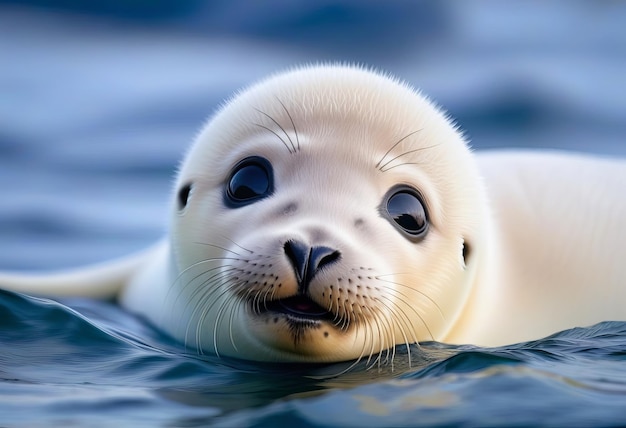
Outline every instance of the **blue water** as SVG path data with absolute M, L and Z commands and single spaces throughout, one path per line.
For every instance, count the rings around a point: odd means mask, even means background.
M 421 88 L 450 111 L 478 150 L 496 147 L 526 147 L 583 151 L 604 156 L 626 156 L 626 4 L 621 2 L 377 1 L 332 0 L 319 2 L 165 0 L 157 2 L 46 0 L 0 0 L 0 269 L 30 271 L 69 267 L 125 255 L 150 245 L 164 234 L 172 178 L 184 151 L 207 116 L 232 92 L 270 73 L 301 63 L 334 60 L 362 62 L 394 73 Z M 267 365 L 195 355 L 111 303 L 69 300 L 58 303 L 0 291 L 0 426 L 501 426 L 626 426 L 626 323 L 611 322 L 570 330 L 535 342 L 488 349 L 426 343 L 410 348 L 411 365 L 405 347 L 397 348 L 394 359 L 377 366 L 342 364 L 327 366 Z
M 145 426 L 323 426 L 524 426 L 536 424 L 566 426 L 626 425 L 626 369 L 626 322 L 607 322 L 588 328 L 573 329 L 533 342 L 492 349 L 427 343 L 411 347 L 411 364 L 405 347 L 398 347 L 394 356 L 381 364 L 288 365 L 262 364 L 194 355 L 112 304 L 76 300 L 63 303 L 0 292 L 0 343 L 4 344 L 0 358 L 0 418 L 2 425 L 21 426 L 79 424 Z

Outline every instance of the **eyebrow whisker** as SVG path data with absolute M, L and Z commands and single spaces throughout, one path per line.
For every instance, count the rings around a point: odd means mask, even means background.
M 300 148 L 300 144 L 297 129 L 295 125 L 294 121 L 289 111 L 281 100 L 277 98 L 278 101 L 284 109 L 290 120 L 295 134 L 296 144 L 297 142 L 297 149 L 299 152 Z
M 284 133 L 288 140 L 291 145 L 291 149 L 288 148 L 290 153 L 294 153 L 297 151 L 296 147 L 291 139 L 289 135 L 285 130 L 273 117 L 259 109 L 255 108 L 255 110 L 269 118 L 272 122 L 278 126 L 280 130 Z M 281 137 L 281 141 L 285 142 Z M 273 134 L 277 135 L 275 132 Z M 269 128 L 265 128 L 268 129 L 269 131 Z
M 253 123 L 253 124 L 262 128 L 270 132 L 276 136 L 285 146 L 291 155 L 294 152 L 288 143 L 274 131 L 268 127 L 257 123 Z
M 408 134 L 400 139 L 387 150 L 387 151 L 376 165 L 377 170 L 382 168 L 381 165 L 384 160 L 391 151 L 399 144 L 406 139 L 415 134 L 421 131 L 423 129 L 419 129 Z
M 394 167 L 386 168 L 385 170 L 385 167 L 395 160 L 399 158 L 408 154 L 428 149 L 436 147 L 440 145 L 442 143 L 438 143 L 438 144 L 411 150 L 405 152 L 398 155 L 381 165 L 380 164 L 379 171 L 384 172 Z M 398 166 L 400 165 L 395 165 Z

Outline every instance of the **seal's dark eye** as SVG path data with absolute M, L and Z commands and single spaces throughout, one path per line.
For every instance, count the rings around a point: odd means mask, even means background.
M 272 168 L 270 163 L 266 159 L 258 157 L 250 157 L 241 161 L 234 167 L 227 184 L 226 191 L 226 200 L 229 205 L 234 207 L 248 204 L 265 197 L 269 195 L 273 192 L 273 183 Z
M 403 187 L 398 189 L 394 189 L 386 200 L 386 205 L 385 209 L 388 216 L 393 222 L 394 225 L 407 234 L 410 239 L 414 240 L 423 238 L 427 232 L 428 226 L 428 221 L 425 206 L 417 192 L 410 188 Z

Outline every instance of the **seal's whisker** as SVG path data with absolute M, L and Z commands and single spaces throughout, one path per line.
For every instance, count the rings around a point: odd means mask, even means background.
M 261 299 L 260 294 L 258 291 L 256 291 L 253 296 L 252 305 L 253 303 L 254 310 L 258 313 L 262 312 L 261 311 L 260 300 Z
M 202 281 L 196 288 L 192 294 L 187 300 L 187 304 L 185 310 L 190 307 L 192 303 L 199 305 L 208 297 L 213 293 L 218 291 L 217 287 L 205 287 L 206 284 L 210 284 L 215 282 L 215 278 L 221 278 L 225 277 L 226 273 L 224 272 L 219 272 L 210 278 Z M 193 283 L 190 282 L 180 289 L 178 294 L 174 300 L 174 304 L 172 304 L 172 308 L 176 308 L 176 304 L 183 293 L 185 288 L 189 286 Z M 200 297 L 196 298 L 198 293 L 202 293 Z M 199 278 L 202 274 L 195 277 Z M 182 318 L 179 322 L 182 322 Z
M 241 309 L 241 305 L 237 305 L 238 301 L 237 299 L 230 299 L 231 305 L 232 307 L 230 311 L 229 322 L 229 329 L 228 327 L 229 337 L 230 341 L 233 348 L 236 352 L 239 352 L 238 348 L 235 342 L 233 332 L 233 320 L 236 312 L 240 310 Z
M 405 326 L 410 333 L 411 333 L 411 337 L 405 337 L 406 341 L 411 341 L 411 343 L 419 343 L 419 339 L 416 330 L 412 327 L 414 327 L 408 314 L 403 308 L 396 308 L 397 313 L 402 315 L 400 318 L 405 320 L 406 322 L 402 324 L 399 324 L 399 328 L 403 330 L 403 335 L 407 336 L 404 330 Z M 411 309 L 414 311 L 416 309 Z
M 331 377 L 337 377 L 344 374 L 348 372 L 358 365 L 365 356 L 365 350 L 367 346 L 367 341 L 365 340 L 362 344 L 361 350 L 357 358 L 346 368 L 335 374 L 331 375 Z M 358 329 L 362 326 L 357 325 L 356 329 L 357 331 L 355 334 L 355 341 L 358 334 Z M 371 353 L 370 351 L 369 357 L 371 357 Z M 372 329 L 365 329 L 371 331 L 371 330 Z
M 341 326 L 340 328 L 345 331 L 345 330 L 349 324 L 346 303 L 341 301 L 341 294 L 337 299 L 338 312 L 337 312 L 341 321 Z
M 428 332 L 432 340 L 435 340 L 431 330 L 430 329 L 423 317 L 413 306 L 414 305 L 405 305 L 410 308 L 414 314 L 418 317 Z M 407 298 L 396 290 L 392 288 L 387 288 L 387 292 L 388 291 L 390 295 L 403 297 Z M 389 298 L 385 298 L 389 301 L 393 304 L 393 300 L 392 302 Z M 408 316 L 407 314 L 407 318 L 410 319 Z M 401 300 L 404 302 L 404 300 L 400 299 Z M 411 323 L 409 322 L 409 324 L 413 324 Z
M 390 347 L 394 347 L 392 345 L 396 343 L 394 326 L 391 318 L 382 316 L 378 318 L 383 322 L 386 333 L 384 336 L 384 342 L 383 342 L 377 359 L 378 361 L 378 367 L 380 370 L 381 359 L 383 354 L 385 354 L 385 361 L 389 360 L 390 351 Z M 379 299 L 376 300 L 391 313 L 393 314 L 393 311 L 384 303 Z
M 211 310 L 215 304 L 219 302 L 220 306 L 224 305 L 223 298 L 229 291 L 228 287 L 222 287 L 232 281 L 234 279 L 226 277 L 221 283 L 213 283 L 211 287 L 197 287 L 201 294 L 197 299 L 190 300 L 190 303 L 195 303 L 194 308 L 190 313 L 189 319 L 191 323 L 199 312 L 200 314 L 196 327 L 196 340 L 198 340 L 198 329 L 201 329 L 207 315 Z M 188 328 L 184 336 L 187 337 L 189 333 Z M 204 281 L 202 285 L 207 284 Z M 218 324 L 216 319 L 216 326 Z
M 204 355 L 204 350 L 200 341 L 197 340 L 200 335 L 202 330 L 202 321 L 195 321 L 195 315 L 197 311 L 205 305 L 207 301 L 204 297 L 197 301 L 193 302 L 194 304 L 187 322 L 184 335 L 186 344 L 189 339 L 190 335 L 190 330 L 194 327 L 194 343 L 196 348 L 196 352 L 201 355 Z M 187 302 L 189 303 L 185 308 L 185 313 L 187 313 L 192 306 L 192 302 Z M 205 294 L 211 294 L 211 290 L 209 289 L 204 291 Z
M 290 153 L 295 153 L 297 150 L 290 136 L 280 124 L 280 123 L 273 118 L 273 117 L 266 113 L 258 109 L 254 109 L 269 118 L 272 122 L 278 126 L 280 130 L 284 133 L 288 140 L 291 145 Z
M 176 288 L 176 284 L 182 281 L 183 275 L 190 271 L 190 270 L 199 266 L 213 261 L 218 262 L 223 259 L 218 258 L 216 259 L 210 259 L 202 260 L 191 265 L 181 271 L 170 285 L 169 285 L 166 297 L 169 297 L 171 292 Z M 218 265 L 208 270 L 216 269 L 219 269 L 222 265 Z M 207 270 L 203 270 L 202 273 L 206 272 Z
M 395 346 L 397 342 L 396 337 L 396 326 L 399 331 L 405 343 L 408 341 L 406 334 L 402 325 L 403 321 L 401 315 L 400 317 L 394 308 L 389 308 L 389 311 L 392 315 L 393 324 L 390 328 L 392 332 L 392 340 L 388 344 L 384 345 L 389 348 L 391 355 L 391 370 L 393 370 L 393 365 L 396 355 L 396 348 Z
M 189 302 L 201 302 L 209 296 L 213 292 L 217 292 L 219 289 L 219 283 L 217 280 L 221 281 L 223 278 L 227 278 L 230 272 L 228 271 L 236 270 L 233 268 L 224 270 L 220 270 L 208 278 L 203 280 L 200 284 L 197 284 L 197 279 L 204 275 L 213 271 L 211 270 L 205 271 L 198 275 L 188 282 L 182 287 L 181 286 L 172 306 L 175 308 L 179 300 L 187 288 L 193 285 L 197 285 L 190 295 L 185 299 Z M 214 270 L 218 270 L 216 267 Z
M 380 276 L 377 276 L 376 279 L 385 282 L 395 285 L 401 286 L 407 288 L 409 291 L 417 293 L 421 295 L 430 301 L 438 310 L 444 321 L 446 318 L 441 308 L 435 300 L 422 291 L 417 289 L 416 287 L 412 287 L 400 282 L 392 281 L 390 280 L 380 279 Z M 386 286 L 385 286 L 385 289 L 396 291 Z M 404 297 L 409 297 L 403 294 Z
M 327 312 L 328 312 L 334 315 L 332 321 L 333 325 L 337 326 L 338 328 L 341 322 L 341 318 L 339 312 L 339 308 L 338 306 L 337 311 L 333 311 L 333 305 L 334 299 L 332 299 L 332 294 L 329 293 L 329 303 L 328 308 L 326 308 Z
M 423 165 L 423 163 L 417 162 L 402 162 L 386 168 L 380 172 L 384 172 L 383 173 L 395 168 L 405 165 Z
M 409 291 L 418 293 L 420 296 L 424 297 L 437 308 L 443 321 L 447 320 L 441 309 L 434 300 L 425 293 L 421 291 L 417 290 L 406 285 L 401 283 L 393 283 L 393 284 L 406 287 Z M 399 290 L 390 287 L 384 286 L 385 290 L 390 294 L 396 297 L 400 297 L 403 302 L 411 301 L 411 296 L 408 295 Z M 416 309 L 412 306 L 410 306 L 413 311 L 417 314 Z
M 368 325 L 374 324 L 378 333 L 377 339 L 380 344 L 386 336 L 386 331 L 384 330 L 381 331 L 381 328 L 384 328 L 384 325 L 380 322 L 378 314 L 374 312 L 372 308 L 368 307 L 367 308 L 371 315 L 371 319 L 377 322 L 373 322 L 368 319 L 366 321 Z M 376 342 L 373 327 L 368 329 L 373 333 L 371 334 L 369 355 L 366 363 L 366 367 L 369 365 L 375 351 Z
M 389 305 L 383 305 L 393 314 L 393 319 L 399 321 L 396 325 L 400 331 L 407 349 L 408 354 L 409 358 L 409 368 L 411 365 L 411 361 L 409 340 L 404 327 L 408 327 L 411 332 L 411 324 L 410 319 L 404 310 L 396 305 L 392 303 Z M 393 359 L 395 356 L 395 346 L 396 342 L 394 338 L 392 346 L 394 346 L 394 349 L 392 357 L 392 367 L 393 365 Z M 417 337 L 413 337 L 414 344 L 418 342 Z M 414 336 L 415 335 L 415 331 L 413 331 Z
M 399 144 L 406 139 L 415 134 L 423 130 L 419 129 L 408 134 L 401 138 L 395 143 L 391 146 L 378 162 L 375 166 L 378 169 L 380 169 L 382 163 L 389 153 Z
M 256 296 L 252 294 L 257 290 L 253 290 L 252 288 L 247 288 L 243 294 L 242 292 L 242 300 L 248 304 L 255 313 L 257 313 L 253 303 L 255 297 Z M 243 282 L 239 285 L 243 285 L 246 283 L 244 282 Z
M 225 248 L 224 247 L 209 243 L 206 243 L 195 241 L 193 243 L 198 245 L 209 246 L 228 252 L 229 252 L 239 257 L 241 257 L 241 254 L 238 253 L 229 249 Z
M 404 343 L 407 353 L 408 363 L 408 367 L 412 369 L 412 361 L 411 346 L 410 346 L 412 342 L 410 343 L 406 333 L 403 328 L 404 327 L 400 326 L 401 333 L 404 338 Z
M 290 120 L 294 131 L 297 147 L 297 151 L 301 150 L 300 149 L 300 144 L 297 129 L 293 120 L 292 116 L 289 111 L 281 100 L 277 98 L 278 101 L 281 105 L 285 111 Z
M 178 293 L 173 302 L 173 307 L 177 304 L 179 299 L 183 294 L 186 291 L 187 287 L 194 285 L 199 278 L 207 274 L 213 274 L 212 276 L 203 280 L 203 283 L 210 283 L 212 279 L 227 274 L 232 271 L 236 271 L 236 268 L 225 265 L 221 265 L 205 270 L 201 271 L 201 272 L 189 280 L 181 287 L 174 287 L 175 282 L 168 292 L 168 296 L 173 289 L 177 289 Z M 197 290 L 189 297 L 194 298 L 198 290 Z
M 265 288 L 256 294 L 259 296 L 259 303 L 264 309 L 267 308 L 267 300 L 268 296 L 271 292 L 271 290 L 266 287 L 263 287 Z
M 357 324 L 357 327 L 361 327 L 365 330 L 364 335 L 365 339 L 363 342 L 361 350 L 360 359 L 367 354 L 367 359 L 365 363 L 367 365 L 371 359 L 372 355 L 374 351 L 375 343 L 375 330 L 372 326 L 372 322 L 370 318 L 365 318 L 363 323 Z M 381 333 L 379 324 L 375 324 L 376 328 L 378 331 L 378 337 Z M 358 336 L 355 335 L 354 341 L 356 342 Z
M 287 142 L 285 142 L 283 138 L 282 138 L 274 131 L 268 127 L 260 124 L 254 123 L 253 124 L 262 128 L 268 131 L 276 136 L 283 144 L 286 147 L 290 154 L 293 154 L 294 152 Z
M 206 307 L 206 301 L 204 298 L 197 306 L 198 309 L 203 308 L 203 309 L 199 311 L 200 315 L 196 324 L 195 333 L 195 340 L 196 346 L 200 355 L 204 355 L 204 350 L 205 348 L 203 344 L 203 340 L 204 334 L 203 336 L 204 326 L 204 319 L 203 314 Z M 220 357 L 218 352 L 216 348 L 215 352 L 218 358 Z M 215 322 L 219 324 L 219 319 Z
M 218 340 L 218 331 L 222 330 L 219 328 L 222 317 L 223 317 L 224 311 L 229 304 L 230 303 L 237 300 L 236 297 L 230 296 L 230 298 L 221 303 L 217 313 L 216 318 L 214 325 L 213 332 L 213 345 L 217 354 L 217 349 L 219 341 Z M 211 309 L 212 305 L 207 307 L 203 314 L 205 319 Z
M 190 331 L 193 325 L 195 325 L 196 348 L 200 346 L 197 340 L 198 334 L 198 329 L 201 329 L 202 323 L 195 320 L 196 315 L 210 300 L 206 298 L 211 295 L 217 291 L 213 289 L 208 288 L 203 290 L 203 293 L 200 299 L 193 301 L 189 301 L 187 306 L 185 308 L 186 313 L 191 309 L 189 318 L 188 318 L 184 336 L 186 343 L 190 335 Z
M 377 353 L 376 357 L 369 366 L 366 366 L 366 370 L 368 371 L 372 369 L 374 367 L 378 365 L 379 365 L 382 350 Z
M 217 334 L 221 324 L 221 314 L 224 307 L 226 306 L 229 299 L 225 299 L 227 300 L 220 301 L 219 307 L 217 309 L 217 314 L 214 321 L 214 328 L 212 338 L 212 343 L 214 352 L 217 357 L 221 359 L 221 356 L 218 348 L 219 342 Z M 198 324 L 199 327 L 196 332 L 196 340 L 199 345 L 203 348 L 205 347 L 201 346 L 204 336 L 202 333 L 205 326 L 205 321 L 213 305 L 205 304 L 203 308 L 200 313 Z
M 220 355 L 218 348 L 219 340 L 218 332 L 223 330 L 221 328 L 222 320 L 222 316 L 226 307 L 227 307 L 230 300 L 228 295 L 226 299 L 221 301 L 219 306 L 217 309 L 217 313 L 215 316 L 215 321 L 213 325 L 213 349 L 215 350 L 215 354 L 219 359 Z M 204 305 L 204 309 L 200 313 L 200 319 L 199 324 L 204 327 L 204 321 L 208 315 L 211 309 L 211 305 Z M 197 337 L 196 339 L 199 344 L 202 340 L 202 337 Z
M 168 290 L 168 297 L 170 291 L 174 288 L 177 283 L 182 280 L 183 275 L 190 271 L 190 270 L 203 265 L 207 263 L 216 262 L 222 262 L 227 260 L 230 261 L 237 261 L 241 260 L 237 258 L 215 257 L 217 258 L 204 259 L 194 263 L 184 269 L 179 273 L 170 286 Z M 214 267 L 206 270 L 203 270 L 199 276 L 208 271 L 215 269 L 220 269 L 223 265 L 218 265 Z
M 409 150 L 398 155 L 394 157 L 380 166 L 379 169 L 381 172 L 385 172 L 400 165 L 407 164 L 411 164 L 409 163 L 403 163 L 387 168 L 385 167 L 395 160 L 399 158 L 415 152 L 419 152 L 424 150 L 433 148 L 438 146 L 442 143 L 438 143 L 430 146 Z
M 230 238 L 225 236 L 220 236 L 221 239 L 228 241 L 244 251 L 249 252 L 247 253 L 252 254 L 255 252 L 251 250 L 245 247 L 244 247 Z M 210 245 L 212 244 L 208 244 L 206 245 Z

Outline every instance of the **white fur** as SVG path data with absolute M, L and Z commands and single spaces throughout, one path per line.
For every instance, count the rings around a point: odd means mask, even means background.
M 0 284 L 10 289 L 47 295 L 80 294 L 97 297 L 118 293 L 122 306 L 147 318 L 174 337 L 202 352 L 259 360 L 306 361 L 334 361 L 379 356 L 391 346 L 429 340 L 495 345 L 541 337 L 562 329 L 612 319 L 626 319 L 626 270 L 621 255 L 626 236 L 626 163 L 558 153 L 508 152 L 472 155 L 457 128 L 431 102 L 405 84 L 371 71 L 346 66 L 320 66 L 294 70 L 263 81 L 232 99 L 208 122 L 185 158 L 175 189 L 194 183 L 187 207 L 180 211 L 173 196 L 170 234 L 166 241 L 131 262 L 122 260 L 108 269 L 40 280 L 0 274 Z M 280 317 L 254 315 L 236 294 L 258 303 L 295 294 L 298 284 L 282 246 L 291 239 L 338 249 L 342 258 L 319 272 L 310 284 L 310 298 L 339 316 L 346 329 L 324 322 L 295 335 L 291 324 Z M 273 166 L 275 193 L 253 204 L 235 209 L 224 206 L 224 186 L 235 163 L 250 155 L 265 157 Z M 431 225 L 422 242 L 408 241 L 380 211 L 385 193 L 399 183 L 416 187 L 425 200 Z M 470 249 L 466 264 L 462 256 L 463 243 Z

